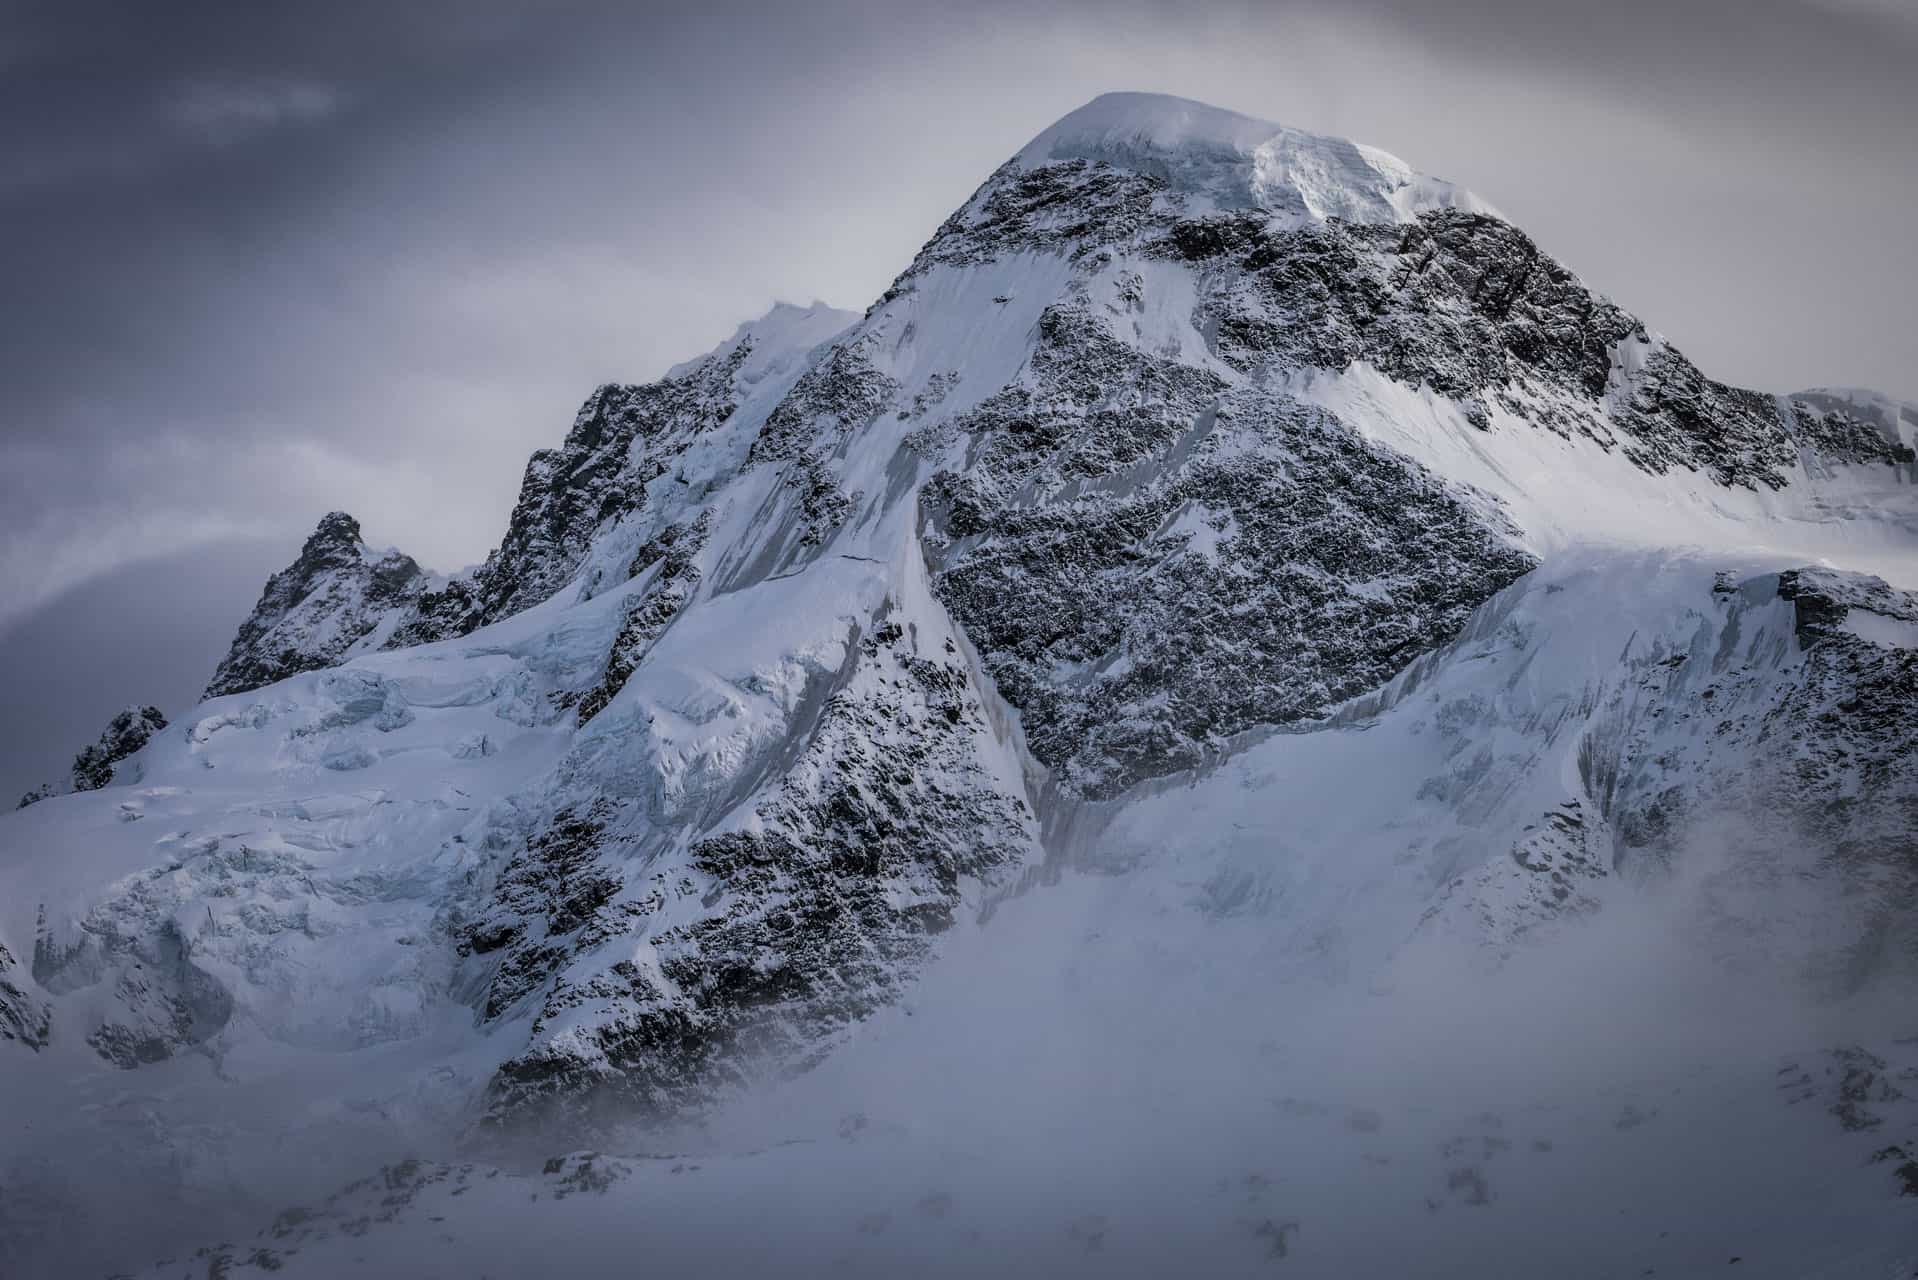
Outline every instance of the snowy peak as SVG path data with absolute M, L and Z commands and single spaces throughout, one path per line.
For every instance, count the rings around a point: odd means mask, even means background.
M 1110 93 L 1094 99 L 1037 136 L 1016 156 L 1015 164 L 1027 170 L 1059 162 L 1090 161 L 1155 177 L 1172 189 L 1219 209 L 1256 208 L 1306 221 L 1342 220 L 1359 223 L 1402 223 L 1432 209 L 1452 209 L 1498 216 L 1491 206 L 1458 186 L 1420 174 L 1389 153 L 1338 138 L 1318 135 L 1178 97 L 1140 93 Z
M 253 612 L 244 623 L 204 693 L 208 698 L 257 688 L 295 674 L 334 665 L 375 632 L 388 632 L 427 584 L 428 576 L 412 558 L 392 549 L 377 550 L 366 547 L 357 520 L 337 510 L 324 516 L 292 565 L 271 578 Z
M 323 516 L 303 547 L 303 555 L 354 555 L 362 541 L 361 528 L 356 519 L 344 511 L 332 511 Z
M 752 351 L 738 372 L 742 380 L 752 381 L 770 365 L 805 355 L 811 349 L 839 335 L 859 319 L 858 313 L 835 308 L 817 300 L 806 306 L 780 301 L 758 319 L 742 323 L 730 338 L 711 351 L 672 367 L 665 376 L 669 379 L 687 376 L 708 360 L 724 360 L 744 346 Z

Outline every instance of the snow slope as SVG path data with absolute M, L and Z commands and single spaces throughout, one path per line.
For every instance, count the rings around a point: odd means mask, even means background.
M 653 384 L 596 388 L 559 447 L 534 455 L 499 548 L 475 571 L 393 592 L 334 516 L 241 630 L 237 677 L 134 754 L 123 782 L 0 818 L 0 1081 L 0 1258 L 28 1275 L 182 1258 L 154 1273 L 524 1274 L 648 1253 L 699 1270 L 1163 1270 L 1538 1274 L 1689 1273 L 1732 1257 L 1760 1275 L 1881 1275 L 1912 1264 L 1918 1145 L 1910 1012 L 1918 964 L 1918 509 L 1911 409 L 1861 392 L 1766 395 L 1719 384 L 1470 196 L 1377 152 L 1169 98 L 1109 94 L 1050 128 L 984 184 L 864 315 L 784 306 Z
M 1740 1258 L 1741 1274 L 1880 1276 L 1917 1262 L 1899 1171 L 1918 1139 L 1909 1003 L 1877 991 L 1831 997 L 1815 883 L 1791 893 L 1752 879 L 1751 851 L 1702 848 L 1683 873 L 1628 861 L 1616 875 L 1555 855 L 1552 816 L 1601 807 L 1582 776 L 1594 742 L 1626 754 L 1632 714 L 1656 724 L 1638 758 L 1658 762 L 1716 735 L 1686 714 L 1717 684 L 1736 718 L 1802 679 L 1794 610 L 1762 579 L 1726 592 L 1704 564 L 1597 553 L 1514 586 L 1445 653 L 1313 732 L 1272 734 L 1211 769 L 1081 820 L 1024 892 L 1001 895 L 957 930 L 939 964 L 901 1005 L 876 1013 L 853 1044 L 809 1074 L 742 1102 L 702 1131 L 639 1139 L 640 1154 L 556 1153 L 518 1173 L 469 1159 L 407 1161 L 151 1275 L 192 1275 L 224 1257 L 236 1273 L 533 1274 L 553 1266 L 614 1267 L 640 1249 L 657 1265 L 708 1272 L 1156 1275 L 1183 1264 L 1217 1275 L 1399 1273 L 1695 1274 Z M 1473 862 L 1488 847 L 1524 848 L 1532 865 Z M 1549 893 L 1557 871 L 1573 871 L 1578 895 L 1563 907 Z M 1765 880 L 1818 876 L 1803 865 L 1761 869 Z

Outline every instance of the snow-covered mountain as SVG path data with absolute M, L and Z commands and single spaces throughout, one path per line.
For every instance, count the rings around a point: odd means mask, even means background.
M 131 755 L 136 769 L 0 819 L 0 1255 L 22 1268 L 112 1264 L 231 1235 L 383 1161 L 383 1173 L 160 1273 L 526 1274 L 561 1255 L 738 1269 L 1680 1273 L 1727 1253 L 1761 1274 L 1892 1274 L 1918 1241 L 1918 409 L 1864 391 L 1749 392 L 1708 379 L 1664 337 L 1592 291 L 1486 204 L 1387 155 L 1196 104 L 1109 94 L 1066 117 L 994 172 L 865 314 L 779 307 L 658 382 L 591 393 L 560 448 L 534 454 L 499 549 L 448 579 L 329 517 L 266 591 L 199 705 Z M 121 1219 L 144 1256 L 72 1228 Z M 708 1226 L 767 1205 L 764 1238 Z

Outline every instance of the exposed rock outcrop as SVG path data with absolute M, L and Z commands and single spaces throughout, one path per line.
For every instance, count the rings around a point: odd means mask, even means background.
M 73 760 L 68 786 L 62 787 L 48 782 L 23 795 L 17 807 L 22 808 L 59 794 L 101 789 L 116 780 L 116 766 L 144 747 L 154 734 L 166 728 L 168 721 L 157 707 L 133 705 L 116 714 L 103 731 L 98 741 L 82 749 Z
M 32 1049 L 44 1048 L 51 1037 L 51 1012 L 46 1003 L 21 987 L 17 980 L 17 963 L 4 944 L 0 944 L 0 1041 L 19 1042 Z
M 357 520 L 338 510 L 323 517 L 292 565 L 272 577 L 203 694 L 209 698 L 251 690 L 298 673 L 334 665 L 363 644 L 376 645 L 381 631 L 397 625 L 428 584 L 428 576 L 412 558 L 393 550 L 375 551 L 365 546 Z

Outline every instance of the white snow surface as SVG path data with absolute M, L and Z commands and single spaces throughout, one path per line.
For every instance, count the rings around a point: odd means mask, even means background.
M 1793 484 L 1777 491 L 1722 486 L 1701 473 L 1680 470 L 1658 477 L 1634 465 L 1621 454 L 1541 429 L 1498 405 L 1490 407 L 1491 430 L 1479 430 L 1467 420 L 1463 405 L 1426 387 L 1407 387 L 1360 362 L 1337 374 L 1314 369 L 1299 373 L 1290 389 L 1301 398 L 1327 406 L 1379 442 L 1494 500 L 1517 521 L 1529 549 L 1549 560 L 1570 548 L 1593 545 L 1727 551 L 1768 555 L 1778 561 L 1825 562 L 1880 576 L 1905 589 L 1918 588 L 1918 481 L 1911 467 L 1799 465 Z
M 552 642 L 555 631 L 527 626 L 467 651 L 395 655 L 385 673 L 438 738 L 482 732 L 499 742 L 433 804 L 367 824 L 409 781 L 395 752 L 357 773 L 367 788 L 322 794 L 287 760 L 212 792 L 177 736 L 155 775 L 197 784 L 191 794 L 162 783 L 121 798 L 148 816 L 126 824 L 103 799 L 85 832 L 100 841 L 230 795 L 226 827 L 250 827 L 261 848 L 296 852 L 315 882 L 364 886 L 359 909 L 304 923 L 299 939 L 251 942 L 248 963 L 321 975 L 207 1060 L 149 1069 L 136 1096 L 81 1053 L 58 1059 L 80 1116 L 34 1127 L 67 1143 L 132 1111 L 164 1116 L 204 1201 L 272 1188 L 220 1245 L 140 1274 L 197 1277 L 216 1259 L 297 1276 L 514 1276 L 619 1266 L 642 1250 L 653 1265 L 701 1274 L 1160 1275 L 1182 1264 L 1219 1276 L 1395 1274 L 1699 1274 L 1739 1257 L 1741 1275 L 1882 1277 L 1917 1263 L 1909 1214 L 1871 1153 L 1918 1133 L 1918 1099 L 1885 1103 L 1878 1129 L 1849 1133 L 1832 1116 L 1849 1046 L 1865 1036 L 1890 1073 L 1918 1070 L 1907 1007 L 1813 1001 L 1793 984 L 1826 921 L 1815 902 L 1743 883 L 1730 860 L 1708 856 L 1674 882 L 1611 881 L 1589 916 L 1541 926 L 1550 945 L 1488 942 L 1471 918 L 1527 919 L 1484 850 L 1504 847 L 1544 808 L 1581 793 L 1575 759 L 1637 670 L 1681 647 L 1717 647 L 1709 561 L 1595 549 L 1511 589 L 1457 645 L 1327 727 L 1264 737 L 1220 766 L 1067 825 L 1033 886 L 978 902 L 910 1001 L 879 1014 L 818 1071 L 744 1100 L 705 1128 L 512 1169 L 428 1143 L 490 1053 L 410 965 L 422 907 L 469 859 L 441 833 L 484 829 L 462 793 L 553 761 L 555 731 L 503 723 L 493 685 L 447 685 L 425 672 L 491 648 Z M 1486 716 L 1475 737 L 1501 759 L 1476 804 L 1433 793 L 1460 748 L 1443 726 L 1464 706 Z M 193 925 L 210 966 L 234 943 L 250 900 L 213 897 L 215 920 Z M 1741 642 L 1792 663 L 1790 608 L 1767 607 Z M 196 729 L 227 773 L 265 728 Z M 377 974 L 391 994 L 372 1019 L 346 993 Z M 354 1157 L 393 1163 L 330 1201 Z M 694 711 L 709 692 L 675 694 L 691 725 L 757 713 Z
M 1033 138 L 1016 159 L 1025 168 L 1074 158 L 1102 162 L 1163 178 L 1172 188 L 1218 208 L 1261 208 L 1278 215 L 1322 221 L 1334 217 L 1353 222 L 1403 222 L 1428 209 L 1447 208 L 1498 215 L 1489 204 L 1459 186 L 1421 174 L 1388 152 L 1335 137 L 1318 135 L 1181 98 L 1164 95 L 1122 92 L 1102 95 Z
M 666 378 L 680 377 L 708 359 L 723 359 L 748 340 L 754 348 L 735 378 L 742 387 L 750 387 L 784 372 L 813 349 L 843 332 L 859 319 L 857 313 L 835 308 L 817 300 L 807 305 L 779 302 L 761 318 L 741 324 L 732 336 L 711 351 L 677 364 L 667 371 Z

